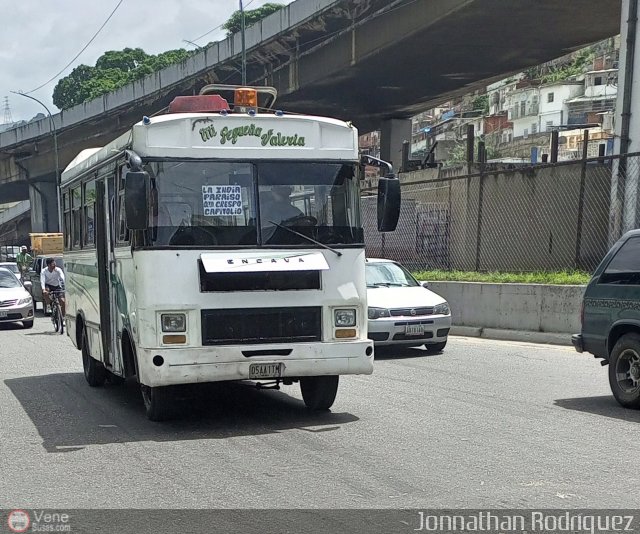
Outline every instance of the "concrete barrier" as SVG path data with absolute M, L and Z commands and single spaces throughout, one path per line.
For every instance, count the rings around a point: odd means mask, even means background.
M 474 335 L 477 331 L 481 337 L 565 344 L 570 345 L 570 334 L 580 332 L 580 311 L 585 285 L 570 286 L 530 284 L 503 284 L 460 282 L 429 282 L 430 289 L 448 300 L 452 310 L 452 321 L 455 328 L 451 333 L 463 335 Z

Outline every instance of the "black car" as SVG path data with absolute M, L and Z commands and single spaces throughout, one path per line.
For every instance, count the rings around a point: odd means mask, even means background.
M 609 380 L 611 389 L 616 400 L 625 407 L 640 408 L 640 230 L 635 230 L 625 234 L 612 248 L 596 270 L 585 291 L 582 307 L 582 332 L 571 337 L 577 352 L 588 352 L 603 360 L 602 365 L 609 365 Z

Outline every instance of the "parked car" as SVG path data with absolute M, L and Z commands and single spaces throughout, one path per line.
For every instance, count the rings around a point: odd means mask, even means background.
M 16 262 L 0 262 L 0 267 L 2 268 L 6 268 L 13 272 L 19 280 L 20 278 L 21 280 L 21 274 Z
M 32 328 L 34 321 L 34 306 L 31 296 L 22 283 L 13 272 L 6 268 L 0 266 L 0 322 L 22 322 L 25 328 Z
M 368 327 L 369 337 L 376 346 L 387 345 L 420 346 L 425 345 L 428 352 L 440 352 L 445 348 L 451 326 L 451 314 L 449 306 L 445 299 L 431 291 L 412 276 L 409 271 L 398 263 L 390 260 L 370 258 L 366 264 L 366 273 L 368 304 Z
M 46 261 L 50 256 L 36 256 L 32 264 L 29 269 L 25 274 L 25 279 L 31 282 L 31 292 L 33 299 L 35 308 L 38 302 L 42 302 L 44 312 L 44 303 L 40 280 L 40 276 L 42 269 L 46 268 Z M 64 267 L 63 258 L 59 256 L 53 256 L 57 267 L 60 267 L 64 271 Z
M 615 398 L 623 407 L 640 408 L 640 230 L 634 230 L 624 235 L 612 248 L 596 270 L 584 293 L 581 316 L 582 322 L 581 333 L 572 336 L 572 342 L 578 352 L 587 352 L 604 360 L 601 364 L 610 366 L 608 370 L 610 387 Z

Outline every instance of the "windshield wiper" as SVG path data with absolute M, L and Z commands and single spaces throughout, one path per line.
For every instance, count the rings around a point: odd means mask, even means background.
M 368 287 L 392 287 L 390 286 L 397 287 L 409 287 L 408 284 L 397 283 L 393 282 L 379 282 L 372 284 L 368 284 Z
M 288 227 L 280 224 L 273 221 L 268 221 L 278 227 L 286 230 L 293 234 L 303 238 L 310 242 L 320 246 L 326 249 L 331 251 L 339 257 L 343 256 L 340 251 L 336 250 L 329 246 L 311 238 Z

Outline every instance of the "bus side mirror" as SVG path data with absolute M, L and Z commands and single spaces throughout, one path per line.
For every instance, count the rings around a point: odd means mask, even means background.
M 144 230 L 148 228 L 149 214 L 150 179 L 148 173 L 143 171 L 128 171 L 125 176 L 125 203 L 126 225 L 129 230 Z
M 399 180 L 395 175 L 391 174 L 379 179 L 378 188 L 377 214 L 378 224 L 378 230 L 381 232 L 390 232 L 396 229 L 400 214 L 401 198 L 401 189 Z

